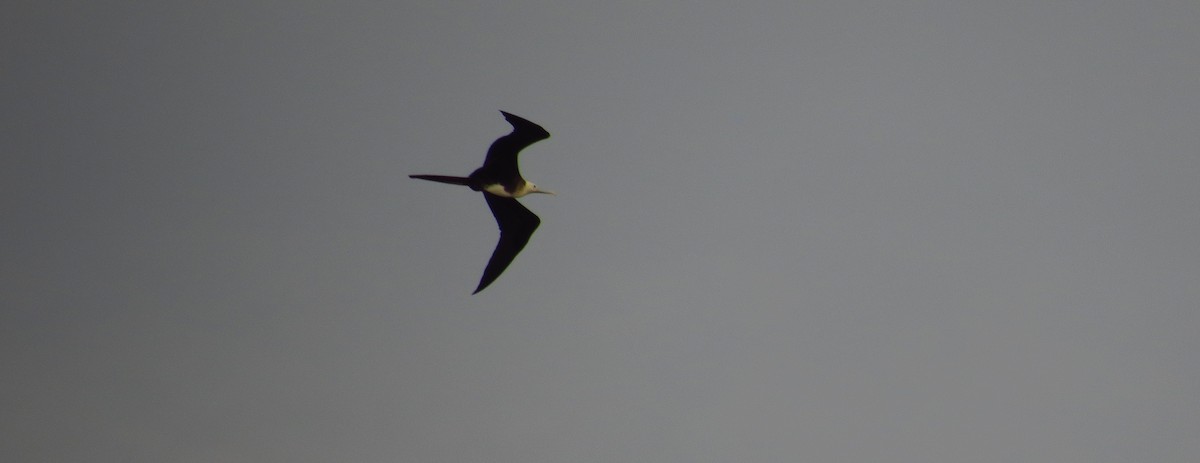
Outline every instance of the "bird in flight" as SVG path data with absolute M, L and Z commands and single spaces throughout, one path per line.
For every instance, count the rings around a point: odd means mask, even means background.
M 488 150 L 483 166 L 477 169 L 467 177 L 460 177 L 437 175 L 409 175 L 413 178 L 457 185 L 464 185 L 475 191 L 481 191 L 500 229 L 499 241 L 484 271 L 478 286 L 472 294 L 477 294 L 491 284 L 510 264 L 521 250 L 525 247 L 533 233 L 541 223 L 540 219 L 515 199 L 532 193 L 555 194 L 550 191 L 542 190 L 521 176 L 518 165 L 518 152 L 536 142 L 549 138 L 550 134 L 542 127 L 519 116 L 501 110 L 506 120 L 514 127 L 512 132 L 494 141 Z

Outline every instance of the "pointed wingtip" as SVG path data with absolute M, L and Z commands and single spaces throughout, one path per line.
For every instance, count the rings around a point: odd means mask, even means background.
M 520 116 L 501 110 L 500 111 L 505 119 L 514 129 L 514 134 L 523 133 L 523 137 L 529 137 L 529 139 L 516 150 L 518 151 L 522 148 L 539 140 L 545 139 L 550 137 L 549 132 L 539 125 Z

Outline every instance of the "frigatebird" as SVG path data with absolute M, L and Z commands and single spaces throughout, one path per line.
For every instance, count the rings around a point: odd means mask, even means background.
M 521 176 L 518 165 L 518 152 L 536 142 L 549 138 L 550 134 L 542 127 L 523 118 L 504 111 L 500 111 L 513 128 L 512 132 L 495 140 L 488 150 L 483 166 L 477 169 L 467 177 L 460 177 L 437 175 L 409 175 L 413 178 L 457 185 L 464 185 L 475 191 L 481 191 L 500 229 L 499 241 L 487 265 L 477 288 L 472 294 L 477 294 L 493 282 L 510 264 L 518 253 L 525 247 L 533 233 L 541 223 L 540 219 L 515 199 L 532 193 L 555 194 L 550 191 L 542 190 Z

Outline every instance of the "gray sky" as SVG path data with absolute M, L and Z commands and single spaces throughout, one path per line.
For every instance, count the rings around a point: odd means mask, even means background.
M 0 206 L 0 459 L 5 461 L 346 462 L 1192 462 L 1200 449 L 1200 21 L 1196 1 L 488 2 L 238 2 L 15 2 L 0 17 Z M 414 173 L 465 175 L 480 164 L 489 142 L 508 131 L 499 108 L 530 118 L 554 134 L 522 154 L 524 175 L 559 194 L 523 200 L 545 222 L 506 274 L 480 295 L 470 296 L 498 235 L 477 192 L 405 178 Z

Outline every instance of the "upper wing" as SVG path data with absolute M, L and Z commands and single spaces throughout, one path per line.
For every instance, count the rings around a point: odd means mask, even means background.
M 516 256 L 525 246 L 533 233 L 541 223 L 540 219 L 513 198 L 496 196 L 488 193 L 482 193 L 498 224 L 501 233 L 498 243 L 484 271 L 478 287 L 472 294 L 480 292 L 494 281 L 506 269 Z
M 501 111 L 508 122 L 513 126 L 514 130 L 509 134 L 499 138 L 490 146 L 483 165 L 480 170 L 485 170 L 489 177 L 506 179 L 519 177 L 519 170 L 517 160 L 519 152 L 535 142 L 549 138 L 550 134 L 542 127 L 519 116 Z

